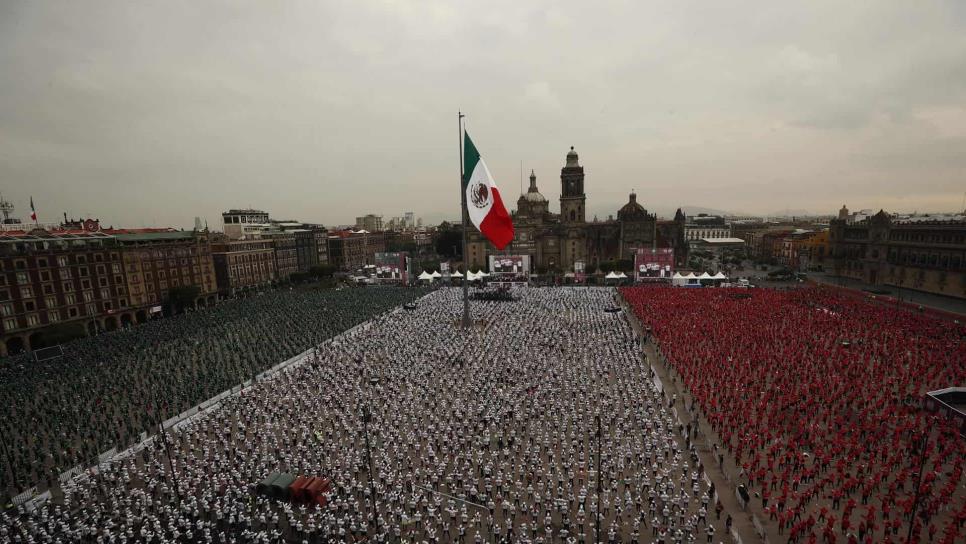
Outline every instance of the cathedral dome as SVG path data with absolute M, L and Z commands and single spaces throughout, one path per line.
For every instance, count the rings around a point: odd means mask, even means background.
M 636 197 L 638 196 L 633 191 L 629 196 L 629 201 L 622 207 L 618 210 L 618 218 L 622 220 L 641 218 L 648 216 L 644 207 L 637 203 Z
M 527 192 L 521 197 L 531 203 L 547 203 L 548 201 L 539 191 L 536 184 L 536 177 L 534 172 L 532 169 L 530 177 L 530 185 Z

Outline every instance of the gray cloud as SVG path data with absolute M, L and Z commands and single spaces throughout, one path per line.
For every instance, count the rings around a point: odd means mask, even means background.
M 540 188 L 551 200 L 557 198 L 559 169 L 569 145 L 576 146 L 587 169 L 590 211 L 603 217 L 617 210 L 633 187 L 647 206 L 665 212 L 682 203 L 765 213 L 788 206 L 830 212 L 846 201 L 853 207 L 948 210 L 958 207 L 964 186 L 962 142 L 966 136 L 966 10 L 960 1 L 905 3 L 819 1 L 793 5 L 770 2 L 488 2 L 167 2 L 148 5 L 95 0 L 81 3 L 4 2 L 0 9 L 0 190 L 23 209 L 32 193 L 44 218 L 54 220 L 64 210 L 95 215 L 113 224 L 190 224 L 196 214 L 216 223 L 221 209 L 240 206 L 261 206 L 276 215 L 339 224 L 367 211 L 397 216 L 406 209 L 431 219 L 458 216 L 456 109 L 468 112 L 468 127 L 505 192 L 516 197 L 521 162 L 537 171 Z

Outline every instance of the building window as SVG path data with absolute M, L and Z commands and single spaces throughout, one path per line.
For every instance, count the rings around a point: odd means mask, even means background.
M 8 318 L 3 320 L 5 331 L 9 331 L 17 329 L 17 322 L 15 318 Z
M 58 256 L 57 259 L 58 266 L 63 268 L 68 266 L 68 257 L 66 256 Z
M 27 286 L 25 286 L 20 289 L 22 299 L 23 298 L 32 298 L 34 295 L 31 287 Z
M 61 315 L 59 310 L 56 310 L 48 312 L 48 321 L 51 323 L 55 323 L 60 321 L 60 315 Z
M 80 264 L 86 264 L 87 260 L 87 259 L 86 255 L 77 255 L 76 258 L 76 262 Z
M 59 272 L 59 276 L 61 280 L 64 280 L 69 279 L 72 277 L 72 273 L 70 269 L 68 268 L 62 268 Z
M 13 303 L 6 303 L 0 304 L 0 314 L 4 317 L 14 316 L 14 310 Z
M 90 289 L 91 287 L 91 283 L 89 279 L 84 279 L 81 281 L 82 287 L 82 289 Z
M 112 308 L 112 302 L 108 300 L 103 302 L 103 307 L 105 311 L 113 309 Z
M 108 285 L 108 278 L 102 276 L 98 278 L 98 283 L 100 287 L 104 287 Z
M 76 295 L 72 293 L 66 293 L 65 298 L 66 304 L 71 305 L 72 305 L 76 303 Z
M 79 313 L 77 308 L 75 307 L 70 307 L 68 310 L 68 314 L 69 318 L 77 318 Z
M 89 271 L 88 267 L 84 266 L 80 267 L 79 266 L 78 272 L 79 270 L 79 276 L 84 277 L 88 276 Z
M 57 301 L 55 296 L 49 296 L 45 298 L 45 302 L 46 306 L 48 309 L 53 308 L 57 306 Z
M 24 270 L 27 268 L 26 264 L 26 260 L 22 259 L 19 259 L 15 261 L 15 269 L 20 270 Z
M 27 272 L 17 272 L 16 275 L 17 284 L 23 285 L 29 283 L 29 276 Z
M 74 287 L 72 282 L 63 282 L 62 286 L 62 290 L 65 292 L 69 292 L 73 291 Z
M 0 290 L 0 300 L 9 300 L 10 298 L 9 290 L 3 289 L 5 290 Z
M 90 302 L 94 300 L 94 295 L 92 291 L 84 291 L 83 294 L 83 298 L 85 302 Z
M 30 327 L 38 326 L 40 324 L 40 320 L 38 315 L 36 314 L 28 314 L 26 320 L 27 318 L 27 326 Z

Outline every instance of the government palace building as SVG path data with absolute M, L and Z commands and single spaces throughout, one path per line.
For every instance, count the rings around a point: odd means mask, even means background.
M 661 221 L 637 202 L 637 195 L 632 192 L 627 203 L 617 211 L 616 219 L 586 221 L 585 168 L 580 165 L 576 151 L 571 147 L 561 172 L 560 213 L 551 212 L 548 199 L 541 194 L 537 186 L 535 173 L 531 173 L 528 191 L 518 197 L 516 210 L 512 212 L 515 236 L 511 244 L 501 251 L 496 250 L 476 229 L 469 229 L 466 254 L 470 269 L 486 268 L 489 255 L 529 255 L 533 272 L 573 272 L 575 263 L 582 262 L 591 270 L 602 262 L 615 261 L 632 261 L 637 249 L 674 248 L 676 267 L 682 267 L 687 260 L 687 244 L 685 238 L 685 216 L 679 208 L 673 220 Z

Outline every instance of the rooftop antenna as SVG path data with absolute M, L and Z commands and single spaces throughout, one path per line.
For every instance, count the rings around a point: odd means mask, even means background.
M 520 194 L 523 195 L 523 163 L 521 159 L 520 164 L 520 179 L 519 177 L 520 183 Z
M 3 199 L 2 194 L 0 194 L 0 212 L 3 216 L 3 223 L 8 223 L 12 214 L 15 209 L 14 205 L 10 202 Z

